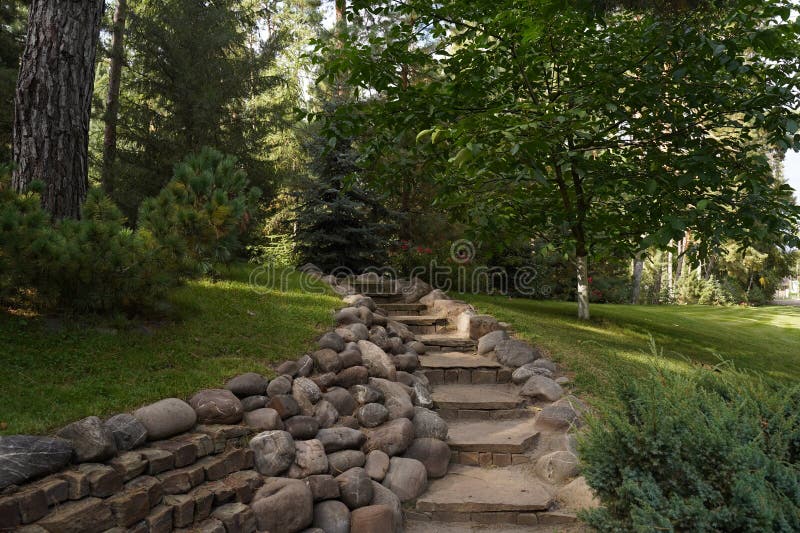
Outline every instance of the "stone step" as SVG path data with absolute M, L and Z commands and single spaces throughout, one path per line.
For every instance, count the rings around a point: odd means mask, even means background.
M 425 344 L 429 351 L 457 351 L 461 352 L 474 353 L 477 347 L 477 342 L 467 337 L 457 334 L 424 334 L 417 335 L 417 339 Z
M 588 533 L 589 529 L 584 525 L 580 523 L 574 513 L 559 511 L 528 513 L 500 512 L 470 513 L 455 513 L 443 512 L 423 513 L 415 512 L 406 512 L 406 519 L 403 530 L 407 533 L 562 533 Z
M 460 465 L 451 465 L 447 475 L 443 478 L 432 481 L 424 494 L 417 499 L 415 508 L 417 512 L 429 514 L 432 519 L 449 517 L 448 521 L 474 521 L 474 513 L 498 513 L 494 516 L 499 522 L 512 523 L 520 523 L 520 515 L 533 515 L 548 510 L 553 497 L 552 488 L 540 481 L 525 465 L 490 469 Z M 536 516 L 523 516 L 523 523 L 536 524 L 538 521 Z
M 534 428 L 534 418 L 522 418 L 514 420 L 478 420 L 470 421 L 464 420 L 452 421 L 448 424 L 449 430 L 448 443 L 453 450 L 468 452 L 485 452 L 515 454 L 520 454 L 530 450 L 536 443 L 538 436 L 538 431 Z
M 406 314 L 410 315 L 414 313 L 418 313 L 426 311 L 428 307 L 424 304 L 414 303 L 389 303 L 378 306 L 391 314 L 394 312 L 402 314 Z
M 495 361 L 475 354 L 460 352 L 433 352 L 420 357 L 421 371 L 425 373 L 432 385 L 449 384 L 483 384 L 506 383 L 510 382 L 512 370 L 504 367 Z
M 463 384 L 435 385 L 432 395 L 433 402 L 437 408 L 443 411 L 476 410 L 504 410 L 515 409 L 522 403 L 522 399 L 518 396 L 516 387 L 504 384 L 467 385 Z
M 448 322 L 447 318 L 428 315 L 395 315 L 392 319 L 410 326 L 446 326 Z

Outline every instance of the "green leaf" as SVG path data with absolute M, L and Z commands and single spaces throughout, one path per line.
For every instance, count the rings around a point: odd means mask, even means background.
M 416 137 L 416 142 L 418 143 L 426 137 L 430 135 L 431 134 L 433 130 L 431 129 L 426 129 L 419 132 Z

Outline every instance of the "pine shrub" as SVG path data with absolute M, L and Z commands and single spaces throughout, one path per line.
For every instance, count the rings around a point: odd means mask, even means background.
M 198 272 L 207 273 L 218 263 L 229 263 L 241 249 L 241 236 L 247 229 L 251 211 L 261 193 L 259 189 L 250 186 L 245 173 L 238 167 L 236 158 L 210 148 L 204 148 L 201 152 L 187 156 L 182 162 L 176 165 L 174 177 L 156 197 L 143 202 L 139 215 L 140 228 L 163 245 L 169 261 L 180 271 L 189 274 Z
M 718 373 L 703 371 L 681 375 L 659 368 L 646 380 L 619 379 L 614 388 L 614 406 L 592 421 L 581 443 L 584 474 L 603 506 L 583 513 L 582 518 L 599 531 L 800 531 L 800 387 L 789 388 L 765 383 L 729 370 Z

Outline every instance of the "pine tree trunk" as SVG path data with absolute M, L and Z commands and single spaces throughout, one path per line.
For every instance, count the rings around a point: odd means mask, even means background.
M 576 257 L 577 269 L 577 286 L 578 316 L 580 320 L 590 320 L 589 301 L 588 268 L 588 257 L 584 255 Z
M 642 278 L 644 261 L 642 252 L 638 252 L 634 258 L 633 269 L 633 282 L 631 300 L 631 304 L 637 304 L 639 300 L 641 287 L 641 282 Z
M 24 192 L 35 179 L 43 182 L 42 205 L 55 219 L 80 217 L 80 208 L 88 190 L 88 158 L 89 118 L 94 82 L 96 48 L 104 5 L 104 0 L 31 0 L 29 8 L 28 31 L 16 89 L 13 140 L 13 151 L 15 166 L 12 182 L 15 191 Z
M 114 22 L 110 56 L 109 83 L 106 101 L 103 158 L 102 184 L 107 193 L 111 194 L 113 190 L 113 176 L 117 150 L 117 123 L 120 104 L 119 100 L 122 68 L 124 57 L 124 35 L 127 12 L 127 0 L 117 0 L 114 16 Z

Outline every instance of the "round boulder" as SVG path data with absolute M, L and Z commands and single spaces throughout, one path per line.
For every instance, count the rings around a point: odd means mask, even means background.
M 450 448 L 444 441 L 432 438 L 416 438 L 405 452 L 404 457 L 418 460 L 423 464 L 426 470 L 428 478 L 440 478 L 446 475 L 451 456 Z
M 244 413 L 244 424 L 259 431 L 278 430 L 284 429 L 284 425 L 280 416 L 276 410 L 269 408 L 262 408 Z
M 543 376 L 535 375 L 529 378 L 519 393 L 521 395 L 531 397 L 535 399 L 553 402 L 559 399 L 563 394 L 563 389 L 553 380 Z
M 384 399 L 384 404 L 388 410 L 390 419 L 405 418 L 411 419 L 414 415 L 414 407 L 407 387 L 399 383 L 379 378 L 370 378 L 370 386 L 382 392 Z
M 535 375 L 551 378 L 553 373 L 548 369 L 537 366 L 534 366 L 537 361 L 523 365 L 516 369 L 512 374 L 512 382 L 516 384 L 522 384 Z
M 292 479 L 274 477 L 265 480 L 264 484 L 255 494 L 250 505 L 256 517 L 258 531 L 268 531 L 294 533 L 301 531 L 312 524 L 313 518 L 313 497 L 310 489 L 303 481 Z
M 367 475 L 364 469 L 359 467 L 355 467 L 348 470 L 335 478 L 339 486 L 340 492 L 340 498 L 350 509 L 354 509 L 368 505 L 371 503 L 374 494 L 371 480 Z
M 328 473 L 328 461 L 322 444 L 317 440 L 313 440 L 299 441 L 295 441 L 296 452 L 294 461 L 286 474 L 288 478 L 301 479 L 311 475 Z
M 494 350 L 498 362 L 506 366 L 515 368 L 532 362 L 541 355 L 529 345 L 522 341 L 514 339 L 506 339 L 497 343 Z
M 371 386 L 364 384 L 358 384 L 360 385 L 355 385 L 349 388 L 349 392 L 357 403 L 360 405 L 364 405 L 370 403 L 384 403 L 384 396 L 382 392 Z
M 348 507 L 340 501 L 334 500 L 327 500 L 316 504 L 314 508 L 313 522 L 313 526 L 327 533 L 350 533 L 350 511 Z
M 319 372 L 324 373 L 332 372 L 334 373 L 342 369 L 342 364 L 339 358 L 337 351 L 329 348 L 324 348 L 314 352 L 312 355 L 315 365 Z M 337 335 L 340 340 L 342 338 Z
M 351 514 L 351 533 L 386 533 L 395 531 L 396 526 L 392 508 L 386 505 L 372 505 L 355 509 Z
M 557 451 L 545 455 L 539 458 L 535 465 L 536 473 L 543 479 L 552 484 L 560 484 L 567 480 L 575 477 L 579 475 L 580 471 L 578 459 L 575 455 L 568 451 Z
M 347 427 L 334 427 L 332 428 L 320 429 L 316 436 L 317 439 L 321 441 L 325 449 L 326 453 L 332 453 L 340 450 L 349 449 L 359 449 L 365 441 L 366 437 L 361 431 Z
M 417 438 L 433 438 L 441 440 L 447 440 L 448 432 L 448 425 L 437 413 L 426 408 L 420 407 L 415 407 L 415 415 L 413 419 L 413 427 L 414 433 Z
M 0 490 L 14 484 L 21 484 L 40 476 L 58 471 L 69 463 L 73 453 L 72 445 L 66 440 L 48 437 L 21 435 L 13 435 L 11 436 L 0 436 Z M 16 506 L 12 504 L 11 508 L 16 514 Z M 5 514 L 1 514 L 0 518 L 5 518 Z
M 291 434 L 294 439 L 301 440 L 313 439 L 317 434 L 320 428 L 319 422 L 315 417 L 301 415 L 297 415 L 284 420 L 284 429 Z
M 249 446 L 254 451 L 255 464 L 256 470 L 263 475 L 268 476 L 275 476 L 287 470 L 293 463 L 295 459 L 296 451 L 295 443 L 292 437 L 288 432 L 279 430 L 267 431 L 258 434 L 251 439 Z
M 252 411 L 261 408 L 265 407 L 269 399 L 267 396 L 261 395 L 256 395 L 254 396 L 249 396 L 241 399 L 243 410 L 246 412 Z
M 372 505 L 385 505 L 391 508 L 394 516 L 394 533 L 403 533 L 403 518 L 402 503 L 396 494 L 376 481 L 373 481 L 373 496 Z
M 410 445 L 414 438 L 414 427 L 411 421 L 406 418 L 399 418 L 372 429 L 365 430 L 366 436 L 366 441 L 361 450 L 368 453 L 374 450 L 380 450 L 390 456 L 402 454 Z
M 370 478 L 379 482 L 383 480 L 390 465 L 390 457 L 385 453 L 379 450 L 372 450 L 366 457 L 365 470 Z
M 498 343 L 509 338 L 508 333 L 504 330 L 497 330 L 486 334 L 479 338 L 478 341 L 477 351 L 479 355 L 484 355 L 494 350 Z
M 188 403 L 176 398 L 167 398 L 140 408 L 133 412 L 133 416 L 146 428 L 149 440 L 158 440 L 167 438 L 187 431 L 193 427 L 197 420 L 197 413 Z
M 314 416 L 318 421 L 321 428 L 328 428 L 334 425 L 339 417 L 339 414 L 335 407 L 329 402 L 323 399 L 314 406 Z
M 125 451 L 133 449 L 145 443 L 147 439 L 147 431 L 143 424 L 130 414 L 125 413 L 115 415 L 105 421 L 104 425 L 107 430 L 111 432 L 115 442 L 117 451 Z
M 268 397 L 274 397 L 280 395 L 286 395 L 290 394 L 292 387 L 292 380 L 291 376 L 285 375 L 281 375 L 270 382 L 266 389 Z
M 358 384 L 366 384 L 369 378 L 369 374 L 367 368 L 359 365 L 360 366 L 353 366 L 346 368 L 338 373 L 335 383 L 337 386 L 348 389 Z
M 300 408 L 296 400 L 292 396 L 286 395 L 277 395 L 269 399 L 269 401 L 266 406 L 277 411 L 280 417 L 284 419 L 300 414 Z
M 235 424 L 242 420 L 244 410 L 240 400 L 230 391 L 226 389 L 206 389 L 198 392 L 188 401 L 197 414 L 197 419 L 199 423 L 208 424 Z
M 318 345 L 320 349 L 329 349 L 335 352 L 339 352 L 343 351 L 345 347 L 345 343 L 341 336 L 334 332 L 328 332 L 322 335 L 318 341 Z
M 351 394 L 346 389 L 339 387 L 331 387 L 323 395 L 323 399 L 331 403 L 336 409 L 340 416 L 349 416 L 356 410 L 357 405 Z
M 235 395 L 240 398 L 250 396 L 265 394 L 268 384 L 268 380 L 258 373 L 251 372 L 239 375 L 229 380 L 225 385 L 225 389 L 229 390 Z
M 366 459 L 364 453 L 358 450 L 342 450 L 328 455 L 328 462 L 330 474 L 337 476 L 352 468 L 364 466 Z
M 390 467 L 382 483 L 387 488 L 397 495 L 400 500 L 404 502 L 414 499 L 421 495 L 427 487 L 427 472 L 425 466 L 419 461 L 415 459 L 399 457 L 392 457 L 390 461 Z
M 356 417 L 362 427 L 372 428 L 378 426 L 388 420 L 389 416 L 389 410 L 383 405 L 379 403 L 369 403 L 359 408 L 356 412 Z

